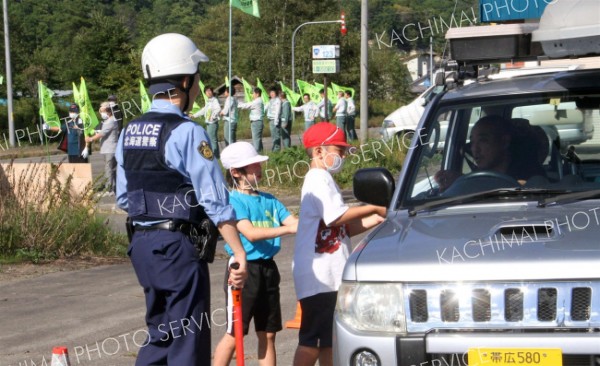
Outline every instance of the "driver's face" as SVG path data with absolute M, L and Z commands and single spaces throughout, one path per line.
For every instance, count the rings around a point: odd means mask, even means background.
M 470 139 L 473 157 L 479 169 L 484 170 L 494 170 L 503 173 L 506 168 L 506 164 L 508 161 L 508 136 L 497 133 L 495 129 L 488 125 L 476 124 L 472 131 Z

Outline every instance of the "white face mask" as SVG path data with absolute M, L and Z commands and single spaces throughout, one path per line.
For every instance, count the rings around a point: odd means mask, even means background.
M 103 112 L 101 113 L 101 117 L 103 120 L 107 120 L 109 117 L 107 113 Z
M 326 166 L 328 172 L 332 174 L 339 173 L 343 168 L 344 163 L 345 159 L 341 157 L 337 154 L 332 154 L 334 160 L 331 166 Z
M 69 117 L 72 119 L 76 119 L 78 115 L 77 113 L 69 113 Z

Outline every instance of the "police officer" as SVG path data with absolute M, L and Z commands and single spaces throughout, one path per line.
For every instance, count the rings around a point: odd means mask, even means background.
M 142 69 L 153 97 L 151 110 L 127 124 L 120 137 L 116 153 L 117 163 L 117 205 L 127 211 L 134 228 L 128 252 L 139 281 L 144 290 L 147 309 L 146 316 L 149 338 L 138 354 L 136 365 L 209 365 L 211 361 L 209 276 L 207 263 L 196 248 L 198 228 L 204 227 L 208 219 L 215 224 L 223 237 L 233 249 L 235 261 L 240 264 L 239 269 L 231 269 L 229 280 L 233 286 L 242 287 L 246 274 L 246 257 L 235 226 L 235 214 L 228 202 L 228 195 L 220 168 L 213 154 L 206 131 L 186 116 L 199 92 L 199 63 L 209 61 L 188 37 L 171 33 L 159 35 L 148 42 L 142 53 Z

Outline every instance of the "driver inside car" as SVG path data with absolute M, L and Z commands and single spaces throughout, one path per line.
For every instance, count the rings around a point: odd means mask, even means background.
M 471 131 L 470 140 L 466 150 L 470 150 L 474 162 L 473 171 L 489 171 L 509 176 L 515 179 L 520 185 L 524 185 L 529 178 L 535 175 L 545 175 L 538 157 L 538 138 L 533 134 L 531 126 L 526 120 L 519 120 L 509 121 L 498 115 L 489 115 L 478 120 Z M 438 185 L 440 192 L 445 191 L 458 178 L 463 174 L 459 172 L 450 170 L 441 170 L 434 175 L 434 179 Z

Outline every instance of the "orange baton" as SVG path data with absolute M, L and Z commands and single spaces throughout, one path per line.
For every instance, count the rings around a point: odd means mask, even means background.
M 235 347 L 236 355 L 236 364 L 239 366 L 244 366 L 244 337 L 243 332 L 242 309 L 242 289 L 237 288 L 232 286 L 231 292 L 232 292 L 233 313 L 234 333 L 236 345 Z M 230 265 L 230 268 L 235 269 L 239 269 L 239 263 L 235 262 Z

